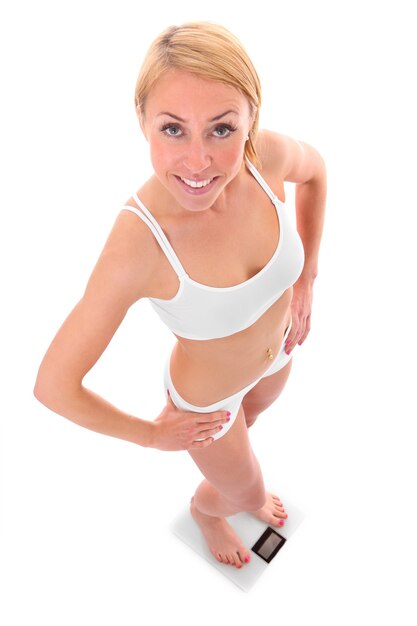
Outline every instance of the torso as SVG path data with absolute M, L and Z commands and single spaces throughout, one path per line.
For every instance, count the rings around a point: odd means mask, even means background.
M 196 281 L 214 287 L 227 287 L 242 283 L 256 274 L 267 264 L 276 249 L 280 235 L 276 210 L 270 199 L 247 169 L 243 168 L 236 198 L 232 198 L 227 212 L 219 213 L 208 211 L 179 218 L 168 211 L 170 207 L 163 208 L 155 195 L 161 185 L 152 178 L 138 191 L 138 195 L 154 216 L 167 236 L 172 246 L 189 276 Z M 187 401 L 198 406 L 204 406 L 222 399 L 238 391 L 263 374 L 272 363 L 267 357 L 267 349 L 271 348 L 274 355 L 278 354 L 285 331 L 291 319 L 290 309 L 292 294 L 292 286 L 251 326 L 230 336 L 202 341 L 192 340 L 179 336 L 171 354 L 170 371 L 172 380 L 179 394 Z M 179 288 L 179 279 L 155 240 L 154 250 L 158 258 L 146 296 L 165 299 L 173 298 Z M 284 182 L 275 163 L 273 175 L 264 167 L 260 172 L 279 199 L 284 202 Z M 127 203 L 137 207 L 132 197 Z

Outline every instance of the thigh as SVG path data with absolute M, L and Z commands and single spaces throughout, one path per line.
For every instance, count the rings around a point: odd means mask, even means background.
M 249 414 L 256 413 L 260 413 L 273 403 L 280 395 L 287 381 L 291 370 L 292 358 L 285 366 L 275 373 L 261 379 L 243 398 L 242 405 L 245 411 Z
M 234 499 L 251 490 L 264 489 L 262 476 L 259 464 L 254 454 L 250 444 L 243 406 L 240 405 L 233 427 L 223 436 L 206 448 L 190 450 L 188 452 L 207 480 L 221 493 Z

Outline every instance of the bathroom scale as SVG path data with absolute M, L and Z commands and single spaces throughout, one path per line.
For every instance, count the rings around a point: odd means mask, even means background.
M 285 502 L 285 510 L 288 516 L 283 527 L 272 527 L 248 513 L 242 512 L 226 518 L 229 523 L 237 533 L 250 553 L 251 560 L 240 569 L 230 565 L 219 563 L 210 551 L 199 527 L 193 518 L 188 506 L 180 512 L 170 525 L 170 530 L 181 540 L 244 591 L 249 591 L 265 571 L 274 569 L 275 576 L 279 570 L 279 562 L 281 551 L 286 549 L 285 544 L 292 539 L 293 535 L 305 517 L 286 497 L 282 497 L 282 501 Z

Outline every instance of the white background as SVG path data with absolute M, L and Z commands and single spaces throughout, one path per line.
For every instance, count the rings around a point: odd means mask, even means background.
M 172 2 L 53 2 L 3 2 L 0 15 L 1 101 L 1 419 L 2 623 L 8 626 L 39 623 L 45 626 L 129 625 L 180 620 L 183 625 L 262 621 L 289 625 L 416 624 L 417 614 L 412 597 L 416 578 L 415 434 L 415 251 L 416 173 L 415 25 L 410 2 L 259 1 L 246 4 L 212 0 L 204 7 L 188 0 Z M 119 208 L 150 174 L 147 146 L 140 133 L 133 105 L 135 80 L 144 54 L 153 38 L 166 27 L 198 18 L 224 24 L 242 40 L 258 69 L 265 93 L 260 125 L 313 144 L 325 158 L 328 174 L 327 216 L 314 297 L 312 332 L 303 346 L 296 349 L 292 374 L 282 397 L 262 415 L 250 435 L 268 486 L 286 493 L 307 518 L 249 595 L 242 592 L 168 532 L 169 523 L 188 502 L 201 477 L 186 453 L 157 452 L 87 431 L 50 412 L 32 397 L 38 364 L 59 326 L 80 297 Z M 162 368 L 174 339 L 146 303 L 134 305 L 102 358 L 86 378 L 86 384 L 116 405 L 143 418 L 154 419 L 163 408 Z M 286 183 L 287 201 L 293 207 L 294 187 Z

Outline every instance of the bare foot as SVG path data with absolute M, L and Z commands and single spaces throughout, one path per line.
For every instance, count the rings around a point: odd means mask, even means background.
M 284 521 L 288 516 L 279 498 L 276 496 L 268 492 L 266 492 L 267 499 L 265 505 L 257 511 L 251 513 L 259 519 L 271 525 L 276 526 L 282 527 L 284 525 Z
M 210 516 L 202 513 L 195 506 L 193 497 L 190 504 L 190 510 L 193 517 L 199 526 L 204 536 L 210 550 L 217 560 L 225 564 L 229 564 L 235 566 L 239 569 L 250 560 L 250 555 L 247 549 L 243 545 L 233 529 L 224 518 Z

